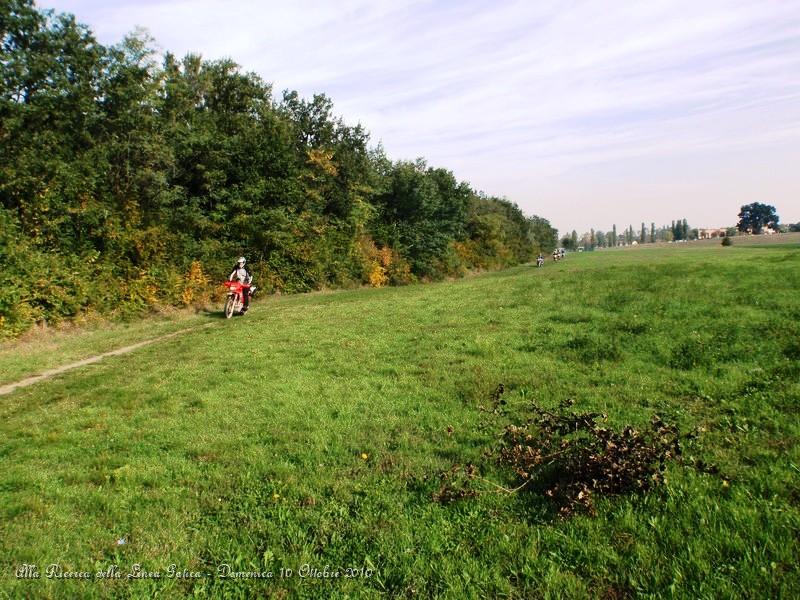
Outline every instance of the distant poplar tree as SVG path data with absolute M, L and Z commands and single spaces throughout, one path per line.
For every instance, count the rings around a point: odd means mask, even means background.
M 645 224 L 643 221 L 641 225 L 640 238 L 640 244 L 644 244 L 646 241 L 646 229 Z
M 682 222 L 682 227 L 681 225 L 682 233 L 682 239 L 687 240 L 689 239 L 689 228 L 687 220 L 684 218 Z
M 611 235 L 611 243 L 612 247 L 617 245 L 617 231 L 616 224 L 614 224 L 613 227 Z
M 596 240 L 595 231 L 592 227 L 592 229 L 590 229 L 590 249 L 594 249 L 596 245 Z
M 651 222 L 650 242 L 655 244 L 656 239 L 656 235 L 655 226 L 654 222 Z
M 577 249 L 578 243 L 578 237 L 577 233 L 574 229 L 571 234 L 571 240 L 572 248 L 573 250 Z
M 675 239 L 678 240 L 683 240 L 684 238 L 683 231 L 683 227 L 682 220 L 680 219 L 675 222 Z

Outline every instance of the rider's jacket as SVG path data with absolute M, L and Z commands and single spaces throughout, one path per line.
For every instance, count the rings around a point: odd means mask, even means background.
M 228 278 L 231 282 L 235 278 L 240 282 L 246 284 L 251 283 L 252 279 L 252 275 L 246 267 L 246 266 L 239 267 L 238 262 L 234 267 Z

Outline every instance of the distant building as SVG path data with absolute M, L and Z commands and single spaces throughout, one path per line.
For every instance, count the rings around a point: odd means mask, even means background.
M 708 239 L 722 237 L 726 237 L 726 228 L 709 228 L 707 229 L 698 229 L 698 239 Z

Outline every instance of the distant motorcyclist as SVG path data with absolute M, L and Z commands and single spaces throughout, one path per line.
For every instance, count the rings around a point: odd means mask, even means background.
M 246 261 L 245 257 L 239 257 L 236 264 L 233 269 L 228 278 L 229 281 L 237 280 L 241 283 L 246 286 L 243 290 L 243 303 L 242 314 L 248 310 L 250 297 L 255 289 L 255 286 L 251 286 L 253 277 L 252 275 L 246 266 Z
M 537 257 L 537 267 L 541 267 L 543 266 L 545 261 L 543 255 L 540 253 Z

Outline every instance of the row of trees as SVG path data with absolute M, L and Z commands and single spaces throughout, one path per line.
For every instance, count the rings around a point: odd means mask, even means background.
M 639 244 L 697 239 L 698 229 L 691 229 L 686 219 L 678 219 L 669 226 L 665 225 L 658 227 L 652 222 L 648 228 L 645 223 L 641 223 L 641 227 L 636 229 L 631 225 L 619 234 L 615 223 L 609 232 L 593 229 L 580 235 L 574 230 L 560 240 L 561 246 L 568 250 L 575 250 L 580 247 L 589 250 L 597 248 L 603 248 Z
M 656 227 L 655 223 L 651 223 L 649 229 L 643 222 L 638 230 L 631 225 L 619 236 L 615 224 L 609 233 L 593 229 L 579 236 L 574 229 L 570 235 L 564 236 L 560 241 L 563 247 L 574 250 L 580 247 L 589 250 L 600 247 L 600 248 L 638 244 L 691 240 L 698 239 L 699 230 L 688 227 L 688 221 L 684 218 L 673 221 L 670 226 Z M 757 202 L 742 206 L 738 216 L 737 226 L 726 228 L 723 234 L 729 237 L 738 233 L 759 234 L 766 230 L 774 232 L 784 231 L 800 231 L 800 224 L 781 226 L 775 207 Z
M 228 60 L 207 61 L 190 54 L 181 59 L 169 54 L 157 61 L 149 36 L 139 31 L 115 46 L 104 47 L 70 15 L 38 10 L 31 0 L 10 0 L 0 10 L 2 88 L 0 92 L 0 337 L 17 334 L 39 320 L 57 321 L 89 311 L 137 312 L 157 304 L 187 304 L 206 301 L 237 255 L 247 256 L 261 285 L 269 291 L 297 292 L 331 286 L 399 284 L 462 274 L 465 270 L 497 268 L 525 261 L 556 246 L 557 233 L 544 218 L 527 218 L 513 202 L 476 193 L 447 170 L 430 166 L 424 161 L 390 161 L 380 147 L 370 147 L 368 133 L 360 126 L 349 126 L 333 113 L 332 101 L 321 94 L 307 100 L 290 91 L 276 98 L 269 84 Z

